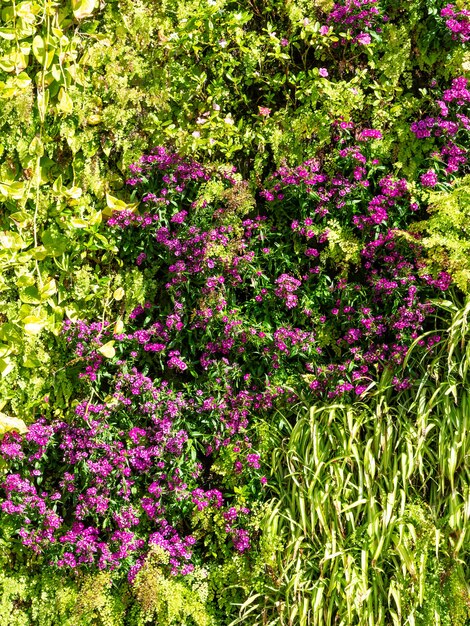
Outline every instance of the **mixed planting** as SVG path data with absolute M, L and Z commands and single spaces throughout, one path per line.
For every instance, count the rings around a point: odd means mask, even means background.
M 464 626 L 469 623 L 470 425 L 468 396 L 470 157 L 470 11 L 464 2 L 371 0 L 230 1 L 180 2 L 73 0 L 69 3 L 3 1 L 0 32 L 0 298 L 0 587 L 0 625 L 271 625 Z

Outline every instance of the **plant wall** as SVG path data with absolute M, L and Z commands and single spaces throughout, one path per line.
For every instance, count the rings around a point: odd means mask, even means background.
M 1 624 L 92 623 L 227 624 L 238 618 L 248 624 L 400 624 L 437 614 L 444 624 L 465 624 L 468 600 L 463 563 L 468 552 L 466 419 L 445 398 L 460 406 L 467 371 L 446 360 L 445 336 L 458 326 L 461 350 L 467 339 L 466 321 L 456 325 L 468 287 L 467 237 L 470 39 L 470 11 L 464 2 L 371 0 L 228 1 L 122 1 L 20 2 L 5 0 L 0 4 L 0 390 L 2 499 L 0 523 L 4 569 Z M 320 403 L 313 439 L 332 454 L 299 463 L 317 468 L 325 494 L 338 479 L 321 465 L 341 458 L 343 477 L 366 464 L 382 464 L 387 477 L 377 493 L 339 489 L 329 510 L 302 494 L 311 477 L 296 478 L 298 470 L 291 448 L 313 426 L 303 418 L 304 408 Z M 456 421 L 455 438 L 448 442 L 416 434 L 411 425 L 434 400 L 444 416 Z M 352 580 L 358 571 L 349 558 L 338 561 L 331 526 L 343 533 L 344 549 L 380 568 L 349 585 L 363 600 L 335 591 L 338 579 Z M 379 421 L 398 415 L 395 453 L 408 454 L 399 470 L 414 482 L 409 491 L 399 482 Z M 349 416 L 337 432 L 344 434 L 353 422 L 371 444 L 362 452 L 333 429 L 335 403 Z M 305 500 L 311 508 L 309 532 L 331 542 L 328 556 L 298 538 L 307 534 Z M 446 592 L 443 596 L 427 565 L 433 533 L 436 558 Z M 359 426 L 369 409 L 379 430 Z M 348 510 L 348 532 L 332 515 Z M 54 596 L 58 567 L 65 574 L 62 590 Z M 288 494 L 295 504 L 277 519 Z M 395 529 L 388 530 L 400 497 Z M 328 590 L 317 581 L 326 575 Z

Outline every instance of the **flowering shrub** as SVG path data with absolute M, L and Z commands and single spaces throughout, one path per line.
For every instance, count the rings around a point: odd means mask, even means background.
M 273 482 L 273 452 L 306 402 L 330 405 L 367 400 L 379 380 L 389 396 L 413 397 L 415 377 L 439 372 L 440 298 L 453 280 L 447 302 L 470 285 L 467 215 L 468 127 L 469 14 L 464 0 L 289 0 L 187 0 L 123 2 L 3 0 L 0 45 L 0 537 L 3 580 L 21 580 L 22 567 L 31 569 L 28 597 L 8 594 L 3 581 L 0 614 L 18 623 L 66 624 L 59 607 L 47 621 L 33 598 L 37 572 L 70 579 L 78 596 L 84 569 L 93 581 L 131 580 L 119 601 L 135 593 L 152 614 L 121 618 L 129 623 L 153 620 L 163 626 L 197 620 L 201 603 L 225 625 L 242 604 L 254 619 L 256 609 L 245 601 L 249 591 L 268 596 L 284 577 L 271 557 L 287 534 L 260 533 L 266 501 L 281 492 Z M 399 547 L 385 540 L 387 568 L 368 568 L 391 604 L 401 605 L 391 573 Z M 325 553 L 326 561 L 314 563 L 308 575 L 341 597 L 327 567 L 342 572 Z M 109 613 L 110 592 L 97 593 L 97 614 L 83 601 L 83 626 Z M 324 594 L 329 619 L 314 611 L 320 625 L 344 618 Z M 260 621 L 282 620 L 282 585 L 272 615 L 258 614 Z M 363 607 L 362 621 L 380 621 L 379 613 L 366 617 L 363 589 L 348 594 Z M 394 483 L 397 468 L 381 463 L 377 450 L 377 470 Z M 292 529 L 304 510 L 297 490 Z M 187 609 L 169 617 L 172 596 Z M 208 594 L 198 596 L 197 572 L 201 573 Z M 410 440 L 414 427 L 398 432 L 400 441 Z M 312 595 L 297 615 L 320 602 Z M 451 439 L 444 456 L 455 463 Z M 346 516 L 362 517 L 361 509 L 353 507 Z M 427 330 L 413 354 L 408 348 Z M 428 494 L 425 485 L 416 483 L 417 493 Z M 185 590 L 196 594 L 192 609 Z M 353 566 L 342 580 L 354 580 Z M 286 465 L 282 443 L 279 465 Z
M 462 42 L 466 42 L 470 40 L 470 10 L 464 9 L 459 10 L 454 4 L 449 3 L 440 12 L 441 17 L 446 18 L 445 22 L 446 26 L 452 34 L 452 39 Z
M 363 395 L 387 366 L 397 390 L 407 388 L 412 372 L 401 372 L 409 346 L 425 328 L 433 308 L 428 299 L 447 289 L 451 278 L 444 272 L 431 277 L 421 263 L 419 240 L 411 244 L 399 234 L 420 210 L 408 181 L 389 174 L 372 153 L 382 133 L 343 122 L 334 124 L 330 166 L 315 157 L 297 167 L 284 166 L 271 175 L 256 204 L 247 186 L 233 170 L 202 166 L 159 147 L 132 165 L 129 183 L 143 210 L 114 212 L 106 224 L 119 236 L 123 259 L 138 266 L 155 288 L 153 300 L 130 310 L 126 327 L 108 322 L 66 322 L 62 331 L 90 395 L 78 403 L 69 419 L 36 420 L 26 434 L 8 433 L 1 442 L 0 453 L 11 467 L 2 485 L 6 497 L 0 509 L 16 523 L 23 544 L 59 567 L 126 568 L 132 581 L 153 545 L 168 553 L 168 568 L 173 575 L 190 573 L 200 557 L 196 538 L 215 531 L 222 549 L 249 555 L 251 550 L 250 508 L 259 499 L 264 479 L 253 417 L 289 405 L 302 396 L 340 397 L 346 394 Z M 440 338 L 431 334 L 421 347 L 429 351 Z M 199 521 L 205 511 L 213 511 L 210 525 Z
M 320 29 L 321 34 L 327 34 L 330 26 L 336 31 L 347 30 L 352 39 L 352 43 L 356 43 L 360 45 L 365 45 L 370 44 L 372 40 L 370 32 L 382 33 L 381 25 L 388 20 L 387 16 L 383 14 L 378 0 L 344 0 L 341 2 L 335 3 L 326 20 L 328 26 L 324 26 Z M 347 42 L 344 36 L 341 40 L 342 45 Z
M 434 169 L 430 169 L 420 177 L 421 184 L 425 187 L 435 187 L 441 176 L 441 182 L 446 182 L 468 171 L 468 144 L 470 136 L 470 92 L 467 87 L 468 81 L 463 75 L 452 81 L 450 89 L 444 90 L 441 95 L 436 93 L 434 107 L 437 112 L 412 123 L 411 130 L 418 139 L 432 138 L 440 149 L 432 152 L 431 156 Z

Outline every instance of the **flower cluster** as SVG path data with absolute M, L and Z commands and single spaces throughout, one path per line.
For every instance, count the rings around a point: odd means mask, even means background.
M 418 139 L 433 138 L 440 146 L 440 150 L 434 151 L 431 155 L 435 164 L 435 169 L 441 170 L 446 178 L 450 175 L 456 175 L 463 172 L 468 161 L 468 140 L 470 136 L 470 91 L 467 87 L 468 81 L 464 76 L 453 79 L 450 89 L 444 90 L 441 97 L 435 100 L 436 113 L 425 117 L 411 124 L 411 130 Z M 439 176 L 435 170 L 430 170 L 421 177 L 421 183 L 425 186 L 432 187 L 437 184 Z
M 348 30 L 352 38 L 353 43 L 361 45 L 367 45 L 371 43 L 372 39 L 369 33 L 372 31 L 379 33 L 382 31 L 381 26 L 388 18 L 381 11 L 378 0 L 342 0 L 344 1 L 335 3 L 327 18 L 327 26 L 322 27 L 321 33 L 326 34 L 330 27 L 337 27 L 341 30 Z M 347 43 L 343 39 L 342 44 Z
M 449 3 L 440 12 L 441 17 L 446 18 L 445 25 L 451 31 L 453 39 L 462 42 L 466 42 L 470 40 L 470 10 L 466 9 L 458 10 L 455 5 Z
M 158 386 L 134 368 L 128 373 L 122 367 L 117 374 L 112 399 L 105 404 L 95 404 L 90 401 L 79 402 L 72 421 L 54 420 L 48 424 L 43 418 L 32 424 L 25 436 L 14 432 L 5 434 L 0 447 L 0 456 L 10 462 L 10 471 L 1 485 L 6 497 L 0 506 L 1 511 L 17 521 L 19 535 L 23 544 L 38 554 L 42 554 L 58 567 L 78 568 L 85 565 L 105 569 L 114 569 L 127 564 L 130 577 L 134 578 L 151 546 L 158 545 L 168 553 L 170 572 L 184 574 L 192 571 L 191 557 L 195 540 L 191 535 L 184 535 L 168 520 L 175 508 L 193 506 L 196 510 L 209 506 L 221 508 L 225 503 L 221 492 L 215 489 L 205 490 L 196 486 L 201 467 L 185 456 L 184 473 L 179 467 L 188 437 L 186 431 L 179 427 L 183 413 L 196 409 L 196 403 L 174 391 L 164 381 Z M 92 337 L 98 330 L 82 323 L 73 329 L 68 325 L 68 338 L 82 341 L 85 335 Z M 29 470 L 33 460 L 39 469 Z M 52 474 L 49 469 L 53 464 L 56 469 Z
M 296 306 L 298 302 L 298 298 L 295 294 L 295 291 L 301 286 L 301 282 L 292 276 L 287 274 L 283 274 L 275 280 L 277 287 L 275 291 L 275 295 L 284 300 L 287 308 L 291 309 Z

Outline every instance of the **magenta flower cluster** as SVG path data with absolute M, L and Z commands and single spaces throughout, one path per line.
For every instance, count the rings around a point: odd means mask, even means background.
M 452 38 L 461 42 L 466 42 L 470 40 L 470 9 L 459 9 L 453 4 L 449 3 L 440 12 L 441 17 L 446 18 L 445 22 L 446 26 L 452 34 Z
M 372 42 L 372 38 L 369 32 L 382 33 L 382 24 L 388 20 L 387 16 L 383 14 L 378 0 L 342 0 L 344 1 L 335 3 L 326 20 L 328 26 L 323 26 L 320 32 L 326 35 L 331 27 L 336 30 L 343 31 L 348 30 L 352 37 L 352 42 L 361 45 L 367 45 Z M 343 39 L 340 43 L 345 44 L 346 40 Z
M 192 400 L 172 390 L 165 380 L 158 386 L 135 368 L 127 369 L 123 364 L 117 372 L 111 401 L 96 404 L 89 400 L 78 403 L 71 421 L 38 419 L 23 436 L 15 432 L 5 434 L 0 444 L 0 456 L 9 462 L 10 470 L 2 484 L 5 497 L 0 510 L 17 523 L 19 536 L 24 545 L 58 567 L 75 568 L 85 566 L 111 570 L 125 565 L 132 580 L 143 563 L 150 546 L 158 545 L 168 553 L 170 571 L 174 574 L 188 574 L 194 567 L 191 561 L 195 537 L 181 532 L 182 514 L 172 523 L 175 510 L 229 509 L 220 490 L 199 488 L 202 466 L 184 455 L 189 434 L 181 426 L 185 412 L 212 412 L 216 407 L 212 404 Z M 99 337 L 109 335 L 102 325 L 81 323 L 66 326 L 67 339 L 75 343 L 76 354 L 84 355 L 84 342 L 89 341 L 96 345 Z M 244 552 L 250 545 L 243 538 L 247 532 L 238 522 L 226 532 L 236 551 Z M 245 454 L 245 468 L 261 467 Z M 184 457 L 184 473 L 180 466 Z
M 455 176 L 464 172 L 468 162 L 468 144 L 470 136 L 470 92 L 467 79 L 461 75 L 453 80 L 450 88 L 443 91 L 440 97 L 436 97 L 433 106 L 436 112 L 412 123 L 411 130 L 418 139 L 432 138 L 439 149 L 432 151 L 431 156 L 435 166 L 420 177 L 421 183 L 427 187 L 434 187 L 437 183 L 441 174 L 443 183 L 451 176 Z

